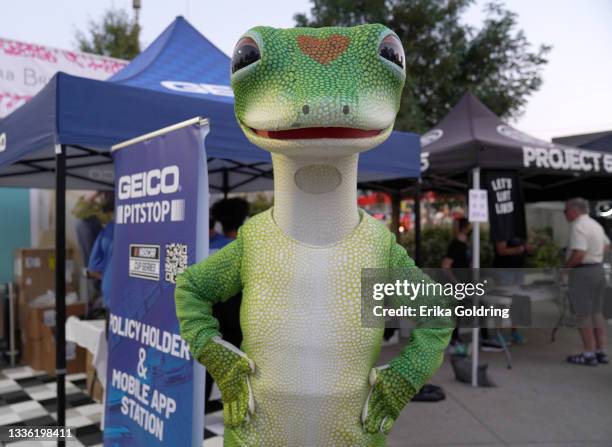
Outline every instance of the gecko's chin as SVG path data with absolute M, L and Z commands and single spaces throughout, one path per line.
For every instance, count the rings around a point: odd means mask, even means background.
M 281 130 L 265 130 L 250 128 L 252 132 L 261 137 L 265 138 L 281 140 L 301 140 L 324 139 L 355 139 L 376 137 L 384 131 L 381 129 L 374 129 L 370 130 L 344 127 L 308 127 L 306 128 L 300 128 Z

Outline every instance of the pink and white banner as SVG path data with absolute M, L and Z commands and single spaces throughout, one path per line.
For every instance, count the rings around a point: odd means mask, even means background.
M 0 118 L 4 117 L 22 105 L 40 91 L 53 76 L 56 72 L 61 71 L 73 75 L 94 79 L 105 80 L 125 66 L 129 61 L 91 54 L 65 50 L 0 38 Z

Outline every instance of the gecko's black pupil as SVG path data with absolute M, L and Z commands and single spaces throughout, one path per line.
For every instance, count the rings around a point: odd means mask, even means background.
M 379 52 L 380 56 L 399 66 L 400 68 L 404 68 L 404 53 L 401 44 L 397 38 L 393 37 L 388 37 L 384 39 L 379 48 Z
M 232 74 L 239 70 L 255 62 L 260 59 L 260 52 L 254 41 L 253 42 L 250 38 L 248 42 L 239 42 L 233 54 L 232 61 Z

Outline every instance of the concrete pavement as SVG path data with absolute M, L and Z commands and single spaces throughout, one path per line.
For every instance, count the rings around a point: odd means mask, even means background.
M 412 403 L 402 412 L 388 439 L 388 447 L 422 446 L 433 447 L 443 446 L 516 447 L 597 447 L 612 446 L 612 365 L 600 365 L 596 367 L 575 366 L 565 363 L 566 355 L 581 352 L 577 331 L 570 329 L 560 329 L 555 343 L 549 343 L 550 329 L 532 329 L 522 331 L 527 340 L 527 344 L 511 347 L 514 369 L 507 369 L 504 353 L 481 352 L 481 363 L 489 363 L 489 375 L 496 384 L 497 388 L 474 388 L 456 381 L 448 357 L 430 383 L 443 386 L 447 399 L 437 403 Z M 383 350 L 381 361 L 385 362 L 396 354 L 407 340 L 401 340 L 399 345 L 388 347 Z

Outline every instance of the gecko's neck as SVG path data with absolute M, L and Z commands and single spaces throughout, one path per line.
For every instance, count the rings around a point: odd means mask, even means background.
M 337 158 L 312 158 L 294 157 L 278 154 L 272 154 L 274 174 L 274 187 L 275 191 L 273 217 L 279 228 L 289 236 L 303 243 L 318 246 L 325 246 L 339 241 L 352 232 L 359 223 L 359 214 L 357 204 L 357 190 L 356 186 L 358 154 Z

